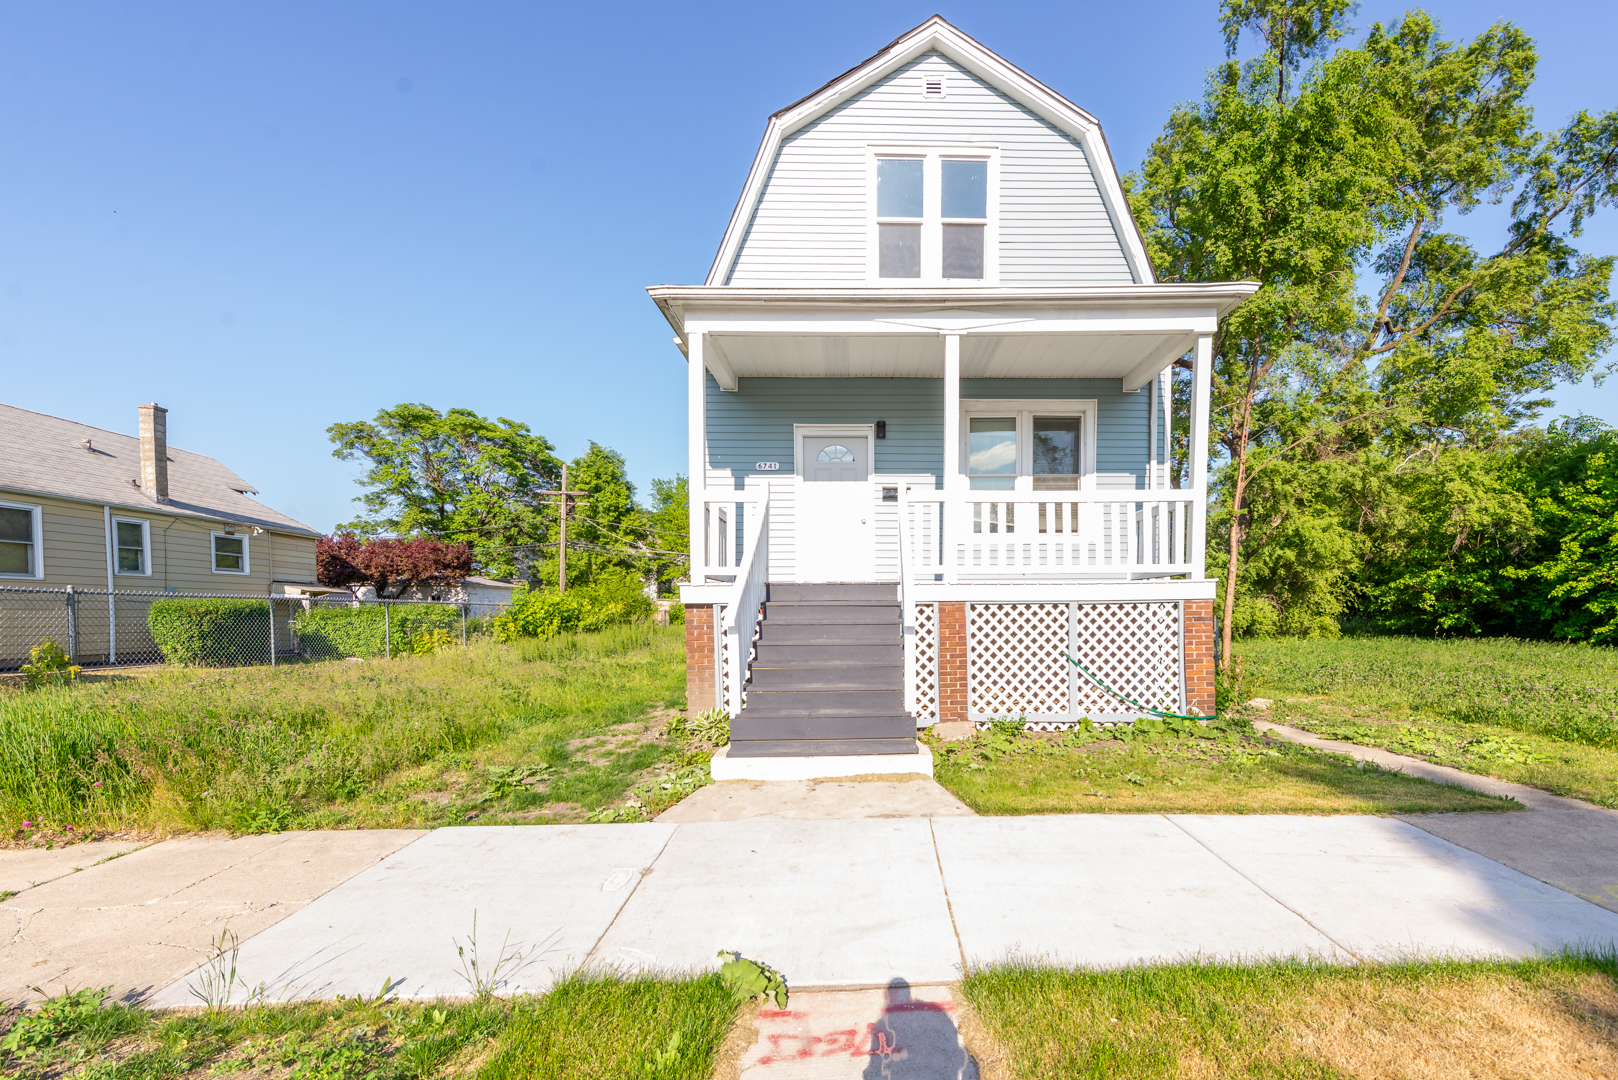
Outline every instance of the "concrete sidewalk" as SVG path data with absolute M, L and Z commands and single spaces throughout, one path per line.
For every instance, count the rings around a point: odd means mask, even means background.
M 1115 965 L 1152 960 L 1310 956 L 1343 961 L 1414 956 L 1521 956 L 1567 945 L 1618 942 L 1617 915 L 1398 820 L 1370 817 L 1079 815 L 1058 817 L 795 820 L 768 817 L 719 822 L 442 829 L 428 834 L 244 943 L 239 966 L 248 984 L 264 982 L 275 999 L 373 992 L 389 976 L 408 997 L 464 994 L 452 936 L 465 945 L 476 912 L 480 960 L 486 972 L 507 947 L 502 992 L 537 991 L 581 964 L 650 971 L 710 970 L 721 947 L 771 963 L 801 990 L 935 985 L 959 978 L 963 968 L 1017 957 L 1061 964 Z M 183 978 L 155 996 L 157 1005 L 189 1002 Z
M 1618 913 L 1618 812 L 1523 785 L 1487 777 L 1358 744 L 1322 739 L 1303 730 L 1260 720 L 1254 726 L 1295 742 L 1344 754 L 1428 780 L 1515 799 L 1529 809 L 1527 813 L 1494 814 L 1466 813 L 1400 815 L 1408 823 Z
M 137 844 L 79 845 L 54 851 L 0 852 L 0 870 L 24 878 L 35 873 L 54 877 L 0 904 L 0 1002 L 36 997 L 28 989 L 36 985 L 49 992 L 112 985 L 116 996 L 149 994 L 197 968 L 225 927 L 245 939 L 267 928 L 424 834 L 416 830 L 289 833 L 232 838 L 216 835 L 184 836 L 143 848 L 96 866 L 94 858 L 129 850 Z

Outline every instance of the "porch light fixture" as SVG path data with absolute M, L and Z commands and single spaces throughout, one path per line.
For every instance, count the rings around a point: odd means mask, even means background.
M 875 424 L 875 439 L 886 439 L 886 420 L 878 420 Z

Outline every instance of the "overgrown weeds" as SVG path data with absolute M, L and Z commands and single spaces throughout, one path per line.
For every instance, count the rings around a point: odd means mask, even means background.
M 617 799 L 648 769 L 673 755 L 650 724 L 634 737 L 610 735 L 660 704 L 679 704 L 683 695 L 683 651 L 680 630 L 645 626 L 509 646 L 487 641 L 388 662 L 372 660 L 232 670 L 163 670 L 137 676 L 84 678 L 73 688 L 0 689 L 0 838 L 23 839 L 22 821 L 37 825 L 27 835 L 82 836 L 100 831 L 226 829 L 244 833 L 341 826 L 419 827 L 514 813 L 542 813 L 551 803 L 576 806 L 578 818 Z M 594 737 L 614 744 L 612 754 L 580 752 L 577 745 Z M 532 770 L 514 781 L 485 771 L 489 766 Z
M 345 1000 L 182 1012 L 153 1012 L 107 1001 L 96 990 L 55 998 L 12 1022 L 18 1045 L 0 1048 L 0 1072 L 24 1080 L 174 1080 L 189 1076 L 232 1075 L 269 1076 L 295 1080 L 421 1080 L 450 1076 L 564 1078 L 706 1080 L 737 1013 L 738 997 L 714 975 L 680 979 L 575 975 L 561 980 L 544 996 L 503 999 L 487 996 L 451 1002 L 400 1002 L 386 992 Z

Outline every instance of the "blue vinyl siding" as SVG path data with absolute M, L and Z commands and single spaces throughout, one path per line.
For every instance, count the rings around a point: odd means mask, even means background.
M 875 473 L 932 474 L 941 481 L 943 380 L 906 378 L 743 378 L 736 393 L 722 392 L 710 374 L 707 383 L 709 468 L 730 473 L 738 489 L 744 477 L 755 473 L 755 461 L 780 461 L 782 476 L 795 472 L 793 424 L 871 424 L 885 419 L 888 438 L 874 441 Z
M 895 378 L 742 378 L 735 393 L 722 392 L 711 376 L 707 380 L 709 471 L 727 473 L 738 490 L 748 475 L 756 475 L 756 461 L 780 461 L 780 476 L 794 473 L 793 424 L 873 424 L 880 419 L 887 422 L 887 439 L 875 441 L 875 472 L 887 474 L 930 474 L 942 482 L 943 381 L 939 379 Z M 1089 399 L 1097 400 L 1097 471 L 1113 486 L 1141 486 L 1150 442 L 1150 389 L 1124 394 L 1118 379 L 965 379 L 960 390 L 962 398 Z

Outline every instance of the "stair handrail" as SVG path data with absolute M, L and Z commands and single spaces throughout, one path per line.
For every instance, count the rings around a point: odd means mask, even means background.
M 746 646 L 750 645 L 765 597 L 768 563 L 767 546 L 770 493 L 767 486 L 759 502 L 756 525 L 753 514 L 747 514 L 747 536 L 743 560 L 737 568 L 736 578 L 731 586 L 720 625 L 721 633 L 729 636 L 730 687 L 725 703 L 731 717 L 737 716 L 742 711 L 744 683 L 750 666 Z M 747 634 L 744 641 L 741 633 L 744 611 Z

